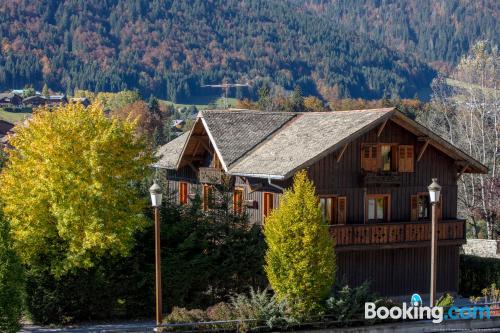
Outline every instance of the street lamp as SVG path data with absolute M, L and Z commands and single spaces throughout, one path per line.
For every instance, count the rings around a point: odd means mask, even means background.
M 155 282 L 156 292 L 156 322 L 157 326 L 161 325 L 162 321 L 162 299 L 161 276 L 161 258 L 160 235 L 160 226 L 159 209 L 161 205 L 162 197 L 162 192 L 160 187 L 155 180 L 153 185 L 149 189 L 151 197 L 152 206 L 154 210 L 155 228 L 155 266 L 156 278 Z
M 431 183 L 428 187 L 430 202 L 432 206 L 431 244 L 431 275 L 430 298 L 430 305 L 431 307 L 435 305 L 436 297 L 436 283 L 437 249 L 437 219 L 436 206 L 439 201 L 440 197 L 441 186 L 437 182 L 437 178 L 433 178 Z

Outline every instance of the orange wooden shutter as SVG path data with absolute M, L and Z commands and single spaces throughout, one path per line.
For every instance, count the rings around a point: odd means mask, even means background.
M 413 146 L 406 146 L 406 172 L 413 172 L 413 155 L 414 157 L 413 150 Z
M 187 204 L 187 183 L 183 182 L 182 181 L 179 185 L 179 200 L 180 204 Z
M 203 210 L 206 211 L 208 210 L 209 206 L 209 186 L 207 185 L 203 185 Z
M 235 189 L 233 195 L 233 209 L 234 213 L 239 214 L 242 212 L 243 194 L 243 190 L 239 189 Z
M 264 193 L 264 208 L 263 212 L 264 216 L 265 217 L 269 216 L 270 213 L 273 208 L 273 194 L 271 193 Z
M 338 224 L 346 224 L 347 216 L 347 206 L 346 197 L 338 197 Z
M 400 145 L 399 148 L 399 169 L 398 167 L 399 172 L 413 172 L 414 170 L 414 147 L 411 145 Z
M 378 166 L 377 163 L 377 154 L 378 156 L 377 148 L 378 150 L 377 145 L 364 145 L 362 149 L 362 168 L 366 171 L 377 171 Z
M 399 147 L 399 163 L 398 168 L 399 172 L 405 172 L 406 170 L 406 147 L 402 145 L 400 146 Z
M 418 196 L 416 195 L 412 195 L 411 198 L 411 221 L 415 221 L 418 220 Z
M 367 170 L 369 170 L 370 166 L 370 162 L 371 150 L 370 146 L 363 146 L 362 151 L 362 169 Z

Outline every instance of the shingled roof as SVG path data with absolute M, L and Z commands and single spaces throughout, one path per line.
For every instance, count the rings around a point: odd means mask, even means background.
M 486 167 L 421 125 L 405 116 L 394 108 L 382 108 L 380 109 L 327 112 L 312 112 L 304 113 L 270 112 L 250 110 L 215 110 L 201 111 L 191 132 L 182 135 L 159 149 L 156 155 L 160 158 L 155 167 L 174 169 L 180 168 L 183 155 L 190 156 L 196 151 L 195 144 L 190 140 L 193 134 L 193 141 L 203 133 L 208 136 L 227 174 L 263 178 L 285 179 L 292 176 L 294 172 L 311 164 L 385 121 L 389 118 L 411 131 L 416 135 L 428 137 L 436 147 L 458 161 L 464 161 L 469 167 L 466 172 L 474 172 L 487 173 Z
M 181 155 L 184 146 L 189 136 L 189 132 L 186 132 L 164 145 L 159 148 L 155 154 L 155 157 L 159 159 L 153 166 L 159 168 L 172 169 L 176 169 L 178 161 Z
M 255 146 L 281 127 L 296 115 L 295 113 L 231 110 L 210 110 L 208 111 L 201 111 L 200 116 L 206 125 L 215 145 L 218 150 L 225 165 L 229 166 Z
M 229 172 L 236 175 L 240 174 L 249 176 L 279 178 L 285 178 L 306 164 L 310 164 L 334 150 L 340 145 L 344 144 L 353 134 L 374 125 L 375 121 L 390 116 L 395 108 L 386 108 L 366 111 L 318 112 L 302 113 L 273 136 L 257 147 L 230 168 Z

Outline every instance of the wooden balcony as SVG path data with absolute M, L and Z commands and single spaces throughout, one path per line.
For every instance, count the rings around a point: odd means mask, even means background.
M 330 234 L 334 238 L 337 248 L 349 250 L 357 248 L 361 249 L 366 248 L 391 248 L 421 246 L 430 245 L 431 235 L 431 223 L 428 221 L 424 222 L 401 222 L 373 224 L 345 225 L 334 225 L 330 227 Z M 451 221 L 440 221 L 438 224 L 438 243 L 445 244 L 453 243 L 460 244 L 465 243 L 465 220 L 453 220 Z
M 227 180 L 224 171 L 218 168 L 206 167 L 200 167 L 199 170 L 199 180 L 201 183 L 212 184 L 221 184 Z

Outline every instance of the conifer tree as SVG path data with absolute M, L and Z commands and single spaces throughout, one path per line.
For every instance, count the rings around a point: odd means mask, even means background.
M 333 242 L 329 234 L 327 226 L 323 221 L 318 198 L 315 194 L 314 184 L 307 177 L 306 171 L 300 171 L 295 176 L 292 190 L 286 190 L 280 202 L 279 208 L 273 211 L 265 221 L 264 232 L 268 247 L 265 260 L 265 269 L 269 281 L 279 300 L 286 300 L 293 314 L 299 318 L 306 318 L 318 313 L 321 309 L 321 302 L 326 298 L 334 283 L 335 267 L 335 256 L 333 248 Z
M 47 98 L 50 97 L 50 92 L 48 87 L 46 83 L 45 83 L 42 90 L 42 95 Z

